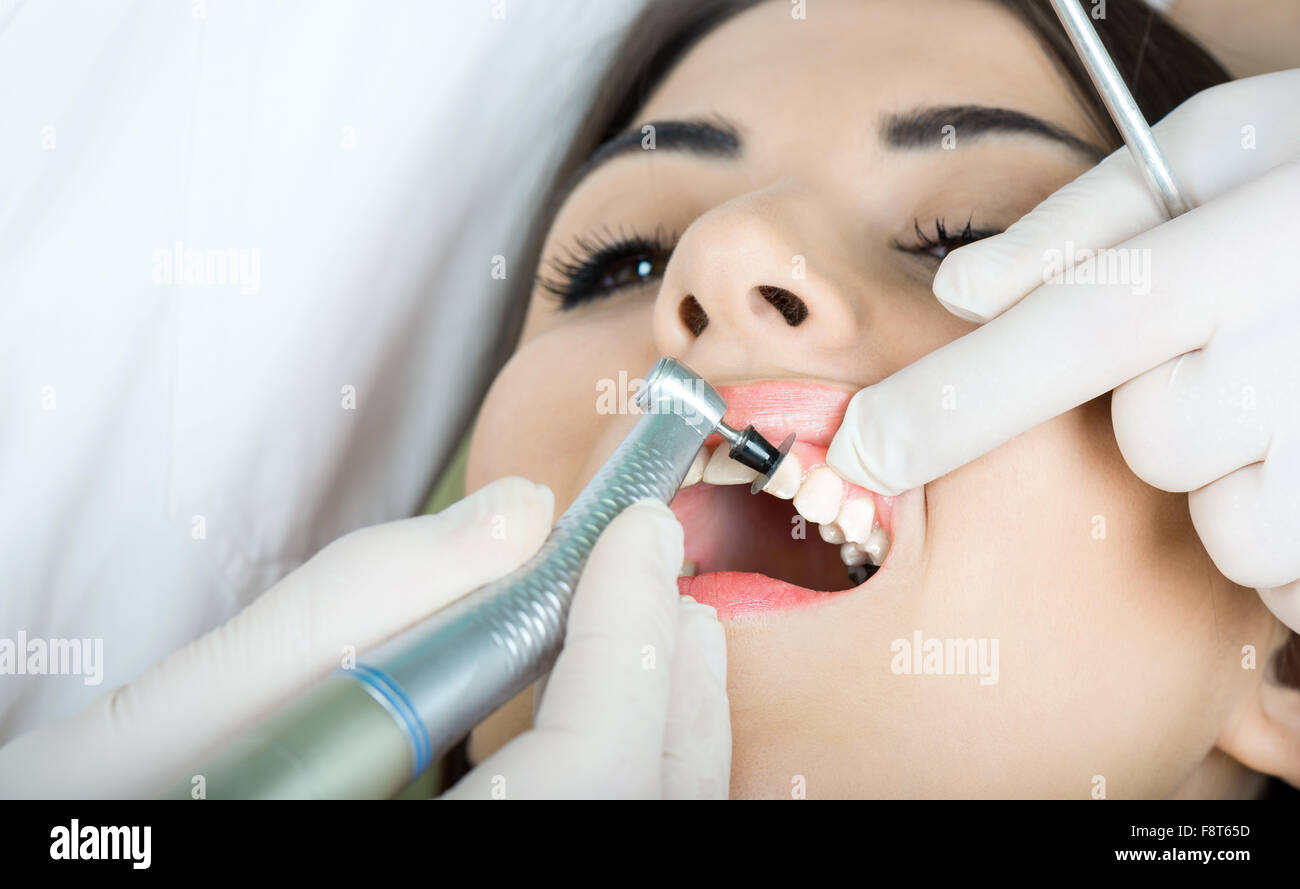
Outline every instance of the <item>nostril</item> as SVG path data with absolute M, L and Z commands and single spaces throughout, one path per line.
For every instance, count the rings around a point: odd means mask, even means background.
M 683 323 L 693 336 L 698 337 L 708 325 L 709 319 L 703 307 L 693 295 L 687 294 L 679 306 L 679 315 Z
M 756 288 L 756 292 L 767 302 L 779 311 L 789 326 L 797 327 L 808 317 L 808 308 L 805 302 L 795 294 L 782 288 L 766 285 L 761 285 Z

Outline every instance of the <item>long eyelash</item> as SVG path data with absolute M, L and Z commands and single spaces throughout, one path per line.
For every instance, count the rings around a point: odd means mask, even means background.
M 918 244 L 910 245 L 895 241 L 895 247 L 906 252 L 917 253 L 938 247 L 955 248 L 1000 233 L 995 229 L 974 229 L 973 224 L 973 212 L 964 225 L 957 233 L 950 234 L 944 219 L 938 217 L 934 221 L 935 232 L 933 238 L 920 227 L 919 218 L 914 218 L 914 229 Z
M 598 271 L 601 264 L 636 252 L 656 250 L 671 253 L 679 237 L 675 230 L 670 232 L 658 224 L 650 237 L 641 236 L 635 230 L 625 231 L 621 224 L 616 233 L 606 225 L 598 232 L 588 235 L 575 235 L 571 243 L 562 246 L 563 255 L 558 254 L 550 257 L 546 263 L 560 278 L 551 278 L 539 272 L 535 279 L 538 286 L 559 299 L 566 307 L 586 297 L 585 289 L 589 289 L 594 282 L 588 280 Z

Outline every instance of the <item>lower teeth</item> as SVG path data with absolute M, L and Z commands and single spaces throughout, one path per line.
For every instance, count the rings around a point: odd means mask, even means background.
M 860 585 L 868 580 L 879 570 L 878 566 L 868 563 L 847 567 L 847 573 L 850 581 L 856 585 Z

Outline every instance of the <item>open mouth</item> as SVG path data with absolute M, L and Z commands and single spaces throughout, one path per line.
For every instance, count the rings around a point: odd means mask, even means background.
M 741 429 L 750 422 L 770 440 L 779 440 L 792 431 L 799 440 L 760 494 L 748 493 L 756 473 L 728 457 L 726 443 L 711 438 L 697 458 L 671 507 L 685 530 L 685 557 L 678 591 L 716 608 L 722 618 L 811 605 L 866 585 L 888 558 L 894 498 L 873 493 L 843 480 L 825 464 L 826 447 L 842 419 L 852 393 L 819 384 L 774 381 L 718 389 L 728 403 L 727 423 Z

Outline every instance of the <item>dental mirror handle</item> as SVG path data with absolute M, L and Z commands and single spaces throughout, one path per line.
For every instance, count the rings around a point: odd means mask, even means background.
M 1075 0 L 1050 0 L 1066 32 L 1152 193 L 1162 205 L 1167 216 L 1172 219 L 1191 209 L 1193 205 L 1186 197 L 1173 171 L 1136 103 L 1082 6 Z
M 562 648 L 571 600 L 593 545 L 609 523 L 634 501 L 652 497 L 667 503 L 673 499 L 701 447 L 721 423 L 726 404 L 714 388 L 676 360 L 661 359 L 644 383 L 638 399 L 646 413 L 554 527 L 539 551 L 518 570 L 467 595 L 369 653 L 352 669 L 340 670 L 244 737 L 215 762 L 175 788 L 172 795 L 187 797 L 201 774 L 207 798 L 388 798 L 398 793 L 485 718 L 548 671 Z

